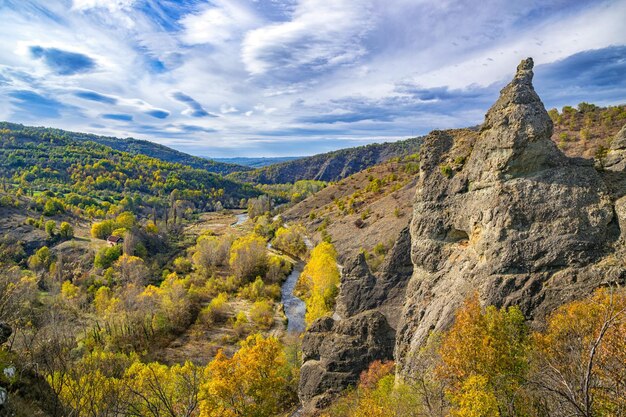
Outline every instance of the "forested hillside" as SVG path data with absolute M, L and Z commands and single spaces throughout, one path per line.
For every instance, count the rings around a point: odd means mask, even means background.
M 250 186 L 242 185 L 205 170 L 164 161 L 144 155 L 122 152 L 94 142 L 77 141 L 64 136 L 57 136 L 50 132 L 42 134 L 27 128 L 23 130 L 0 129 L 0 158 L 3 162 L 1 172 L 4 190 L 14 187 L 19 189 L 18 194 L 33 197 L 35 204 L 41 205 L 48 214 L 54 214 L 62 204 L 66 209 L 73 208 L 91 217 L 104 217 L 111 206 L 119 204 L 137 209 L 143 208 L 152 212 L 169 204 L 171 200 L 182 202 L 182 210 L 208 210 L 219 202 L 221 206 L 236 207 L 241 206 L 241 200 L 259 194 Z
M 293 183 L 302 180 L 337 181 L 369 167 L 380 163 L 394 157 L 400 157 L 412 154 L 418 151 L 422 138 L 412 138 L 406 140 L 394 142 L 368 145 L 359 147 L 344 149 L 273 165 L 247 172 L 231 174 L 231 178 L 246 182 L 264 184 Z
M 87 141 L 105 145 L 119 151 L 127 152 L 134 155 L 140 154 L 160 159 L 167 162 L 178 163 L 220 174 L 226 174 L 237 171 L 244 171 L 250 169 L 245 166 L 229 163 L 219 162 L 204 158 L 196 157 L 150 141 L 131 138 L 120 138 L 96 135 L 84 133 L 67 131 L 53 128 L 25 126 L 19 124 L 4 122 L 0 122 L 0 129 L 7 130 L 14 132 L 20 132 L 33 138 L 40 138 L 45 141 L 51 137 L 81 141 Z

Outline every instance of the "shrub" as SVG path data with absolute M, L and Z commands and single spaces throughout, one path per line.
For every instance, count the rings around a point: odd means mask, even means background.
M 261 300 L 254 303 L 250 312 L 250 319 L 259 329 L 266 330 L 272 327 L 274 320 L 274 312 L 273 307 L 271 302 L 267 300 Z
M 62 239 L 72 239 L 74 236 L 74 230 L 71 225 L 67 222 L 62 222 L 60 228 L 59 233 Z
M 104 269 L 108 268 L 113 265 L 113 263 L 119 259 L 122 254 L 122 248 L 119 244 L 115 246 L 109 247 L 109 246 L 101 248 L 97 253 L 94 260 L 94 266 Z

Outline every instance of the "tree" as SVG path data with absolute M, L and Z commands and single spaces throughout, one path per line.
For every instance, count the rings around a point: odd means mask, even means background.
M 457 313 L 454 324 L 448 333 L 444 336 L 440 352 L 442 362 L 437 371 L 440 378 L 448 383 L 448 391 L 453 404 L 452 415 L 463 416 L 515 416 L 524 415 L 528 406 L 527 398 L 524 394 L 524 384 L 528 370 L 528 350 L 530 346 L 528 332 L 523 314 L 516 306 L 499 310 L 493 306 L 488 306 L 483 312 L 478 299 L 478 295 L 474 294 Z M 477 400 L 484 401 L 478 406 Z
M 274 239 L 272 243 L 274 247 L 281 250 L 286 253 L 296 256 L 303 256 L 306 252 L 307 248 L 303 238 L 306 232 L 303 226 L 299 225 L 295 225 L 288 228 L 281 227 L 276 231 Z
M 626 293 L 623 289 L 603 288 L 588 298 L 566 304 L 557 309 L 548 319 L 547 330 L 543 333 L 534 333 L 533 338 L 535 347 L 533 379 L 540 388 L 540 394 L 549 399 L 550 416 L 620 416 L 626 414 L 626 326 Z
M 268 262 L 266 243 L 265 239 L 253 233 L 236 240 L 232 245 L 230 252 L 230 258 L 229 263 L 234 272 L 236 277 L 244 282 L 248 282 L 254 279 L 258 276 L 264 276 L 267 270 Z
M 197 239 L 197 241 L 192 258 L 195 268 L 206 277 L 209 277 L 214 272 L 216 267 L 224 265 L 228 262 L 230 249 L 233 241 L 231 236 L 220 237 L 203 235 Z
M 52 262 L 52 256 L 48 247 L 44 246 L 35 252 L 36 253 L 30 257 L 28 262 L 31 269 L 38 271 L 45 270 L 49 268 Z
M 201 405 L 201 417 L 228 417 L 245 416 L 266 417 L 275 416 L 288 405 L 292 404 L 295 400 L 293 385 L 285 354 L 278 340 L 272 337 L 266 339 L 259 335 L 252 335 L 242 342 L 240 350 L 229 359 L 220 350 L 213 361 L 206 368 L 207 382 L 202 386 L 201 394 L 204 399 Z
M 144 286 L 149 275 L 149 271 L 144 262 L 141 258 L 135 256 L 123 255 L 115 262 L 114 266 L 121 282 L 128 283 L 132 283 Z
M 311 251 L 311 256 L 299 278 L 296 289 L 306 303 L 306 314 L 305 319 L 308 324 L 332 311 L 338 291 L 340 276 L 336 260 L 337 254 L 332 244 L 327 242 L 321 242 Z
M 50 238 L 54 237 L 56 233 L 56 223 L 54 220 L 50 220 L 45 223 L 45 230 L 47 234 Z
M 249 217 L 253 219 L 270 211 L 271 210 L 271 206 L 270 202 L 269 197 L 265 195 L 262 195 L 257 198 L 252 198 L 248 200 L 248 211 Z
M 122 254 L 122 250 L 121 246 L 118 245 L 110 247 L 103 247 L 96 253 L 94 262 L 94 266 L 104 269 L 109 268 Z
M 92 225 L 91 232 L 92 237 L 99 239 L 107 239 L 112 233 L 114 229 L 115 231 L 116 225 L 112 220 L 106 220 L 101 222 L 97 222 Z
M 128 394 L 125 398 L 125 408 L 129 415 L 150 417 L 186 417 L 197 416 L 200 401 L 199 390 L 204 381 L 203 370 L 190 362 L 181 365 L 177 364 L 170 367 L 156 362 L 146 364 L 136 361 L 125 371 L 124 380 L 128 383 L 127 388 Z
M 62 222 L 60 228 L 59 233 L 62 239 L 72 239 L 74 236 L 74 230 L 72 226 L 67 222 Z

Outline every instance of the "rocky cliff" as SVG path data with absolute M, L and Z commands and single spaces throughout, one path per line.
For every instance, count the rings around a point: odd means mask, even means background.
M 316 366 L 315 378 L 310 379 L 311 372 L 302 372 L 301 397 L 308 404 L 355 381 L 357 376 L 367 365 L 364 360 L 390 358 L 388 350 L 376 348 L 371 333 L 384 340 L 394 339 L 393 359 L 397 362 L 399 375 L 409 375 L 415 371 L 420 349 L 433 331 L 443 330 L 451 324 L 455 312 L 467 297 L 477 291 L 483 304 L 501 306 L 518 305 L 535 326 L 539 326 L 546 314 L 562 303 L 587 294 L 599 286 L 613 282 L 623 282 L 626 276 L 623 231 L 626 227 L 626 185 L 624 177 L 626 162 L 626 129 L 619 133 L 603 161 L 594 167 L 593 161 L 566 157 L 551 140 L 552 122 L 532 85 L 533 62 L 530 58 L 519 64 L 515 77 L 501 92 L 501 96 L 488 112 L 479 133 L 459 138 L 449 132 L 433 132 L 425 139 L 421 149 L 421 165 L 410 229 L 401 235 L 381 273 L 373 275 L 359 258 L 349 264 L 344 272 L 335 318 L 331 323 L 315 323 L 305 337 L 304 350 L 337 340 L 336 328 L 342 329 L 357 318 L 377 312 L 376 321 L 360 328 L 362 337 L 350 339 L 352 351 L 359 351 L 355 343 L 365 343 L 369 356 L 345 357 L 346 349 L 315 350 L 315 355 L 305 355 L 304 371 Z M 349 377 L 337 380 L 330 365 L 338 360 L 339 354 L 343 368 L 352 370 Z

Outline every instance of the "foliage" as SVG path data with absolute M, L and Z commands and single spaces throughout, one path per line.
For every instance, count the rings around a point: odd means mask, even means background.
M 264 276 L 267 271 L 268 263 L 268 258 L 266 250 L 266 241 L 261 237 L 253 233 L 242 237 L 234 241 L 230 249 L 230 254 L 229 263 L 236 277 L 243 282 L 248 282 L 254 279 L 258 276 Z
M 298 257 L 302 256 L 306 253 L 307 249 L 303 236 L 305 236 L 306 232 L 303 226 L 298 224 L 287 228 L 281 226 L 276 232 L 272 245 L 276 248 L 284 252 Z
M 72 226 L 67 222 L 62 222 L 60 226 L 59 233 L 59 234 L 61 238 L 66 240 L 71 239 L 74 237 L 74 230 Z
M 528 361 L 529 339 L 524 317 L 518 308 L 514 307 L 499 310 L 491 305 L 483 312 L 476 293 L 457 313 L 454 325 L 444 338 L 440 352 L 442 361 L 438 371 L 440 378 L 446 380 L 449 386 L 449 393 L 454 406 L 453 414 L 461 416 L 479 416 L 478 411 L 468 407 L 468 397 L 480 396 L 486 401 L 495 401 L 498 414 L 484 414 L 488 415 L 511 416 L 524 415 L 524 406 L 526 399 L 522 388 L 528 371 Z M 490 405 L 485 409 L 478 409 L 486 412 L 493 409 Z
M 108 268 L 113 265 L 113 263 L 119 259 L 122 254 L 122 247 L 118 245 L 113 246 L 107 246 L 103 247 L 96 253 L 94 262 L 94 266 L 104 269 Z
M 252 335 L 243 342 L 240 350 L 230 359 L 220 351 L 215 358 L 206 368 L 207 382 L 202 386 L 203 400 L 201 404 L 201 417 L 225 417 L 246 416 L 267 417 L 274 416 L 294 401 L 295 395 L 285 354 L 278 340 L 272 337 L 265 339 L 258 335 Z
M 250 312 L 250 318 L 253 323 L 260 329 L 265 330 L 269 329 L 273 325 L 274 319 L 274 310 L 271 302 L 267 300 L 259 300 L 254 303 Z
M 297 285 L 297 289 L 299 294 L 306 304 L 306 314 L 305 319 L 308 325 L 318 318 L 330 313 L 334 306 L 335 298 L 338 292 L 338 288 L 340 277 L 336 259 L 337 255 L 332 243 L 322 242 L 315 247 L 311 252 L 311 256 L 299 278 Z

